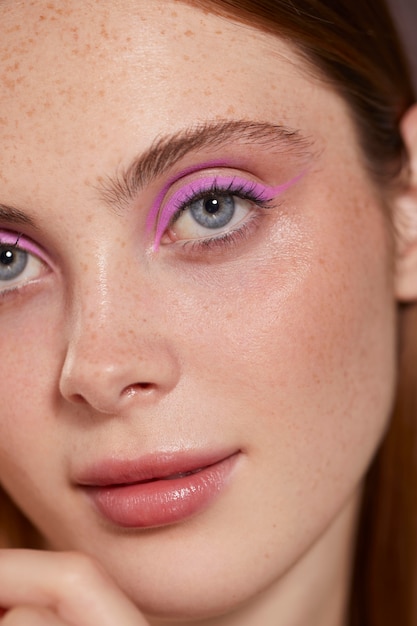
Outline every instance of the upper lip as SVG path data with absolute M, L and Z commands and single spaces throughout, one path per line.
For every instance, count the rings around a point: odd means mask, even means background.
M 151 481 L 160 479 L 179 478 L 188 474 L 193 473 L 222 461 L 238 453 L 238 449 L 233 450 L 211 451 L 162 452 L 145 455 L 135 459 L 117 459 L 113 458 L 105 459 L 89 466 L 77 474 L 75 478 L 75 484 L 87 487 L 108 487 L 118 485 L 125 485 Z

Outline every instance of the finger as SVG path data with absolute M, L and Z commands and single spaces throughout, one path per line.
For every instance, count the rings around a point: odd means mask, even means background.
M 55 553 L 30 550 L 0 550 L 0 606 L 9 609 L 23 604 L 51 609 L 56 615 L 70 626 L 113 626 L 118 623 L 127 626 L 150 626 L 134 605 L 122 592 L 110 578 L 101 566 L 85 555 L 78 553 Z
M 46 609 L 35 607 L 18 607 L 8 612 L 4 618 L 0 622 L 1 626 L 68 626 L 68 623 L 65 623 L 50 611 Z

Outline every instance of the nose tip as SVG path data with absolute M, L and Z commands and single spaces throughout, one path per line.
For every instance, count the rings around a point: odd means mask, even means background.
M 67 378 L 65 385 L 61 385 L 61 394 L 69 401 L 74 404 L 89 406 L 97 412 L 108 415 L 115 415 L 128 406 L 128 404 L 136 399 L 142 401 L 151 399 L 157 392 L 157 387 L 154 383 L 140 382 L 132 384 L 120 390 L 112 387 L 110 381 L 103 380 L 101 384 L 97 381 L 98 388 L 91 388 L 89 389 L 85 386 L 82 394 L 79 390 L 72 394 Z
M 133 403 L 151 403 L 167 393 L 176 385 L 179 374 L 176 360 L 164 343 L 158 340 L 144 340 L 139 347 L 133 341 L 127 346 L 110 346 L 108 341 L 104 345 L 95 334 L 94 346 L 91 339 L 80 338 L 70 344 L 61 372 L 59 387 L 61 396 L 71 404 L 83 405 L 99 413 L 110 415 L 116 415 L 127 409 Z

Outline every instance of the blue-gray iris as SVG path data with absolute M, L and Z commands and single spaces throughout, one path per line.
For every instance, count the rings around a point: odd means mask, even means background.
M 207 198 L 202 198 L 191 203 L 189 209 L 193 217 L 197 223 L 206 228 L 215 229 L 223 227 L 227 225 L 234 215 L 235 209 L 234 197 L 231 195 L 218 195 Z
M 24 250 L 11 246 L 0 245 L 0 280 L 5 281 L 15 279 L 22 273 L 26 266 L 28 261 L 28 255 Z

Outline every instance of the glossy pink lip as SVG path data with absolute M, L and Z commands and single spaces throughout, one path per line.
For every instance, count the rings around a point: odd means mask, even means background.
M 94 466 L 81 475 L 77 481 L 92 501 L 101 515 L 109 521 L 121 527 L 138 528 L 146 528 L 162 526 L 179 522 L 194 515 L 208 507 L 227 485 L 232 471 L 239 455 L 239 451 L 223 453 L 199 454 L 182 453 L 150 455 L 134 461 L 108 460 Z

